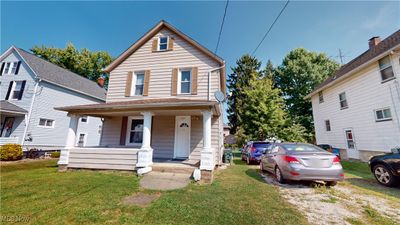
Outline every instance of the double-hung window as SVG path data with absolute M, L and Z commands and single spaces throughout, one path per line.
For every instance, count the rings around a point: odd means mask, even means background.
M 142 143 L 143 135 L 143 119 L 131 119 L 130 122 L 130 124 L 128 124 L 128 140 L 129 144 L 138 145 Z
M 189 69 L 182 69 L 181 71 L 180 69 L 179 84 L 179 88 L 180 94 L 190 94 L 191 92 L 191 70 Z
M 21 92 L 23 91 L 22 88 L 23 81 L 15 81 L 12 88 L 11 95 L 11 99 L 15 100 L 20 99 Z
M 134 94 L 140 96 L 138 95 L 143 95 L 144 83 L 144 73 L 142 72 L 138 73 L 136 73 L 135 91 Z
M 346 97 L 346 93 L 344 92 L 339 94 L 340 106 L 341 109 L 345 109 L 348 108 L 348 105 Z
M 331 131 L 331 129 L 330 120 L 325 120 L 326 131 Z
M 379 60 L 379 65 L 380 69 L 381 77 L 382 82 L 393 79 L 394 78 L 394 74 L 392 66 L 390 61 L 390 57 L 388 56 L 387 56 Z
M 7 62 L 6 64 L 5 62 L 4 74 L 9 74 L 10 72 L 11 67 L 13 63 L 9 62 Z
M 1 75 L 4 74 L 17 74 L 18 67 L 19 63 L 18 61 L 14 62 L 8 62 L 4 63 L 4 70 L 3 70 Z
M 159 37 L 158 50 L 160 51 L 164 51 L 168 49 L 168 37 Z
M 318 91 L 319 103 L 323 103 L 324 102 L 324 98 L 323 93 L 321 90 L 319 93 Z
M 45 127 L 52 128 L 54 127 L 54 120 L 41 118 L 40 117 L 39 124 L 37 124 L 41 127 Z
M 374 110 L 375 112 L 375 118 L 376 122 L 391 120 L 392 119 L 392 115 L 391 114 L 390 108 L 385 108 L 381 109 Z

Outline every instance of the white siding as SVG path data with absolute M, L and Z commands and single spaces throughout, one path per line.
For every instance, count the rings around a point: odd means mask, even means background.
M 207 71 L 213 68 L 219 67 L 218 63 L 182 39 L 170 32 L 169 30 L 163 29 L 154 37 L 165 36 L 171 36 L 175 38 L 173 51 L 159 52 L 152 53 L 152 38 L 143 45 L 110 73 L 109 88 L 107 94 L 107 102 L 130 100 L 141 98 L 157 98 L 176 97 L 202 99 L 207 99 L 208 85 L 208 78 Z M 172 68 L 186 68 L 188 67 L 198 67 L 198 95 L 192 95 L 171 96 L 171 90 Z M 128 71 L 142 71 L 145 70 L 151 70 L 149 89 L 149 97 L 125 97 L 125 90 L 127 75 Z M 220 88 L 219 72 L 213 72 L 211 79 L 211 97 L 214 99 L 213 93 Z
M 399 56 L 396 57 L 392 56 L 392 65 L 397 79 L 383 83 L 381 83 L 381 79 L 378 62 L 371 65 L 354 75 L 327 89 L 323 90 L 324 102 L 320 104 L 318 100 L 318 94 L 312 97 L 313 112 L 316 132 L 317 144 L 330 144 L 338 148 L 347 149 L 346 145 L 344 129 L 348 128 L 352 128 L 356 144 L 357 150 L 389 152 L 392 147 L 400 146 L 400 124 L 399 120 L 400 112 L 400 89 L 399 85 L 400 73 Z M 391 121 L 377 122 L 375 120 L 374 110 L 386 107 L 390 107 L 393 119 Z M 340 109 L 338 94 L 345 91 L 348 103 L 348 109 Z M 332 131 L 326 131 L 325 126 L 325 120 L 330 120 L 331 127 Z
M 34 106 L 32 110 L 32 114 L 27 133 L 32 135 L 32 142 L 25 142 L 25 145 L 34 146 L 48 146 L 61 147 L 65 146 L 68 127 L 70 119 L 67 115 L 67 112 L 55 110 L 54 107 L 97 103 L 98 101 L 66 89 L 41 81 L 35 97 Z M 89 117 L 90 127 L 86 127 L 79 124 L 79 132 L 83 132 L 88 134 L 87 141 L 91 145 L 98 145 L 100 136 L 98 132 L 98 128 L 102 123 L 100 118 Z M 40 118 L 51 119 L 55 121 L 54 128 L 49 128 L 39 127 L 38 125 Z

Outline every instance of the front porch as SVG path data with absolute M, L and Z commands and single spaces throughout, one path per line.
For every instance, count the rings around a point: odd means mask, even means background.
M 6 144 L 22 144 L 27 120 L 27 116 L 28 112 L 25 110 L 5 100 L 1 100 L 0 103 L 0 146 Z
M 68 133 L 66 149 L 62 151 L 59 163 L 62 167 L 71 168 L 104 169 L 127 170 L 136 170 L 140 175 L 154 170 L 161 171 L 179 170 L 192 172 L 197 168 L 204 171 L 213 171 L 215 166 L 220 162 L 220 157 L 222 153 L 223 141 L 220 137 L 220 111 L 213 106 L 215 102 L 206 102 L 199 105 L 197 100 L 195 106 L 188 107 L 185 103 L 177 106 L 166 108 L 159 105 L 155 108 L 149 104 L 138 109 L 130 107 L 129 109 L 119 110 L 112 108 L 100 110 L 68 110 L 70 118 L 70 127 Z M 76 147 L 80 141 L 76 134 L 76 129 L 79 117 L 83 115 L 88 116 L 96 116 L 104 118 L 101 146 L 86 147 Z

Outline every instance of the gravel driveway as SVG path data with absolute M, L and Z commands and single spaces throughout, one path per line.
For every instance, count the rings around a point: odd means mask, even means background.
M 288 184 L 279 184 L 271 174 L 265 172 L 260 174 L 266 183 L 277 186 L 282 194 L 282 197 L 303 213 L 311 224 L 389 224 L 400 224 L 400 199 L 396 197 L 383 195 L 374 193 L 368 190 L 364 190 L 345 181 L 332 188 L 328 188 L 321 184 L 313 182 L 292 182 Z

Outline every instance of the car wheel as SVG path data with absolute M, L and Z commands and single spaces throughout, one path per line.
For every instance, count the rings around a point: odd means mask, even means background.
M 278 166 L 277 168 L 276 166 L 275 171 L 275 176 L 278 182 L 282 184 L 285 183 L 285 179 L 284 179 L 281 171 Z
M 380 164 L 373 167 L 373 172 L 376 179 L 380 184 L 390 187 L 390 186 L 394 186 L 395 182 L 396 182 L 395 179 L 389 170 L 383 165 L 380 165 Z
M 327 187 L 332 187 L 337 185 L 337 182 L 335 181 L 327 181 L 326 184 Z

